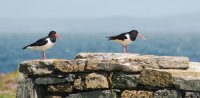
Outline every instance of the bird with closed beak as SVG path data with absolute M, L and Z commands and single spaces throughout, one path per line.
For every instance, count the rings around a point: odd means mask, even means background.
M 114 36 L 106 37 L 110 39 L 108 40 L 112 40 L 122 45 L 124 49 L 124 53 L 128 53 L 128 45 L 132 43 L 132 42 L 136 40 L 137 36 L 144 40 L 146 39 L 140 34 L 139 34 L 137 30 L 132 30 L 128 32 L 127 32 Z
M 42 38 L 33 43 L 28 45 L 23 48 L 24 49 L 28 49 L 42 51 L 42 59 L 45 60 L 46 58 L 46 56 L 45 51 L 50 48 L 55 44 L 56 40 L 56 38 L 62 39 L 61 38 L 57 33 L 56 35 L 56 31 L 50 31 L 50 32 L 47 37 Z

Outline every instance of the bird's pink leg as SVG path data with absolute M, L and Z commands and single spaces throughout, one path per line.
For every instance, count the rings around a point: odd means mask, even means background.
M 45 51 L 42 51 L 42 59 L 45 60 L 46 60 L 46 56 Z
M 127 53 L 127 46 L 123 46 L 124 52 L 125 53 Z
M 126 44 L 125 49 L 126 53 L 128 53 L 128 46 Z

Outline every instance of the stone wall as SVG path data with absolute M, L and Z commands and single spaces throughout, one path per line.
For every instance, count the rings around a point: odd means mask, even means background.
M 74 60 L 53 59 L 47 60 L 35 60 L 25 61 L 20 64 L 19 71 L 24 74 L 25 78 L 23 80 L 19 81 L 19 85 L 17 91 L 17 98 L 200 98 L 200 63 L 196 62 L 189 62 L 189 58 L 185 57 L 162 56 L 148 55 L 128 54 L 114 53 L 81 53 L 76 56 Z

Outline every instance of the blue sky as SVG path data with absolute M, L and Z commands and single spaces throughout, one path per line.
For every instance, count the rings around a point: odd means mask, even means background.
M 5 31 L 10 27 L 14 30 L 18 30 L 15 27 L 19 26 L 19 30 L 23 28 L 23 26 L 28 29 L 27 25 L 34 28 L 30 30 L 36 29 L 39 24 L 35 22 L 45 22 L 40 24 L 44 29 L 57 28 L 55 24 L 63 24 L 60 22 L 54 22 L 57 20 L 66 20 L 72 19 L 76 20 L 77 19 L 82 19 L 85 23 L 85 19 L 89 19 L 110 18 L 115 17 L 120 18 L 124 18 L 129 17 L 127 18 L 144 19 L 151 19 L 160 18 L 160 19 L 168 17 L 175 17 L 183 15 L 188 15 L 197 13 L 199 16 L 200 10 L 200 5 L 199 7 L 200 1 L 198 0 L 184 0 L 186 1 L 180 0 L 0 0 L 0 21 L 4 21 L 0 23 L 0 27 L 6 30 L 2 30 Z M 54 25 L 45 28 L 44 24 L 45 25 Z M 24 30 L 29 31 L 30 29 Z M 83 22 L 79 24 L 84 24 Z M 67 25 L 66 23 L 62 25 Z M 50 20 L 53 19 L 53 22 Z M 44 21 L 40 20 L 44 19 Z M 29 22 L 28 24 L 25 22 Z M 138 21 L 136 24 L 137 25 Z M 36 30 L 39 31 L 41 30 Z M 74 30 L 69 30 L 72 31 Z
M 133 17 L 154 17 L 174 15 L 181 14 L 185 14 L 195 12 L 200 12 L 200 5 L 199 7 L 200 1 L 198 0 L 146 0 L 1 0 L 0 6 L 0 10 L 1 14 L 0 17 L 19 18 L 83 18 L 110 17 L 124 16 Z

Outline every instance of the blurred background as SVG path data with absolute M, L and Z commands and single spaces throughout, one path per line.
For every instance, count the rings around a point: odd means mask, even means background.
M 45 37 L 51 30 L 55 30 L 63 39 L 57 41 L 56 45 L 47 51 L 47 57 L 52 58 L 73 59 L 77 53 L 82 52 L 123 52 L 121 45 L 107 40 L 107 36 L 115 35 L 135 29 L 139 31 L 139 33 L 146 37 L 146 41 L 139 39 L 129 46 L 129 52 L 141 54 L 156 55 L 183 56 L 190 57 L 190 61 L 200 61 L 200 45 L 199 41 L 200 25 L 200 0 L 149 0 L 150 1 L 144 0 L 15 0 L 0 0 L 0 69 L 0 73 L 8 73 L 16 70 L 19 63 L 25 60 L 36 59 L 41 59 L 41 53 L 37 51 L 26 50 L 22 50 L 23 47 L 35 41 L 40 38 Z
M 200 40 L 199 36 L 200 30 L 200 0 L 120 0 L 0 0 L 0 98 L 15 98 L 15 94 L 18 81 L 18 72 L 16 71 L 19 63 L 26 60 L 37 59 L 41 59 L 41 53 L 38 51 L 22 50 L 23 47 L 43 37 L 47 36 L 50 31 L 54 30 L 64 39 L 58 40 L 54 47 L 53 47 L 46 52 L 48 58 L 73 59 L 77 53 L 84 52 L 117 52 L 122 53 L 123 51 L 122 46 L 112 41 L 108 41 L 106 37 L 119 34 L 125 32 L 135 29 L 147 39 L 146 41 L 139 39 L 136 40 L 133 44 L 129 45 L 129 52 L 134 53 L 151 55 L 184 56 L 189 57 L 191 61 L 200 61 Z

